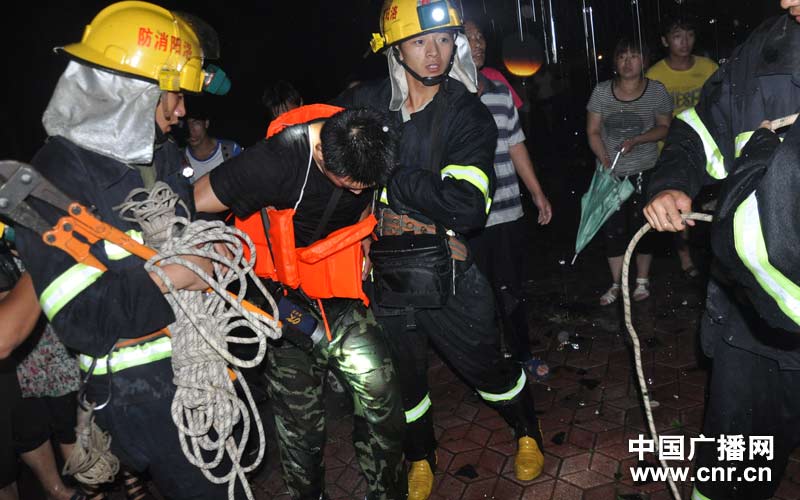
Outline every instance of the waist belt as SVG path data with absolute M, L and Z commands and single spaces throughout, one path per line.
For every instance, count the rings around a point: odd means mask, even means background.
M 172 352 L 171 341 L 167 334 L 165 329 L 146 336 L 133 339 L 126 339 L 117 343 L 108 355 L 96 358 L 83 354 L 78 354 L 79 368 L 84 372 L 88 372 L 93 362 L 95 362 L 94 375 L 107 375 L 109 370 L 116 372 L 129 368 L 146 364 L 170 357 Z
M 419 235 L 426 234 L 436 234 L 437 229 L 435 224 L 425 224 L 407 215 L 399 215 L 387 209 L 382 211 L 381 216 L 381 221 L 378 227 L 379 236 L 398 236 L 408 232 Z M 453 260 L 461 261 L 465 261 L 468 254 L 468 250 L 465 244 L 456 238 L 455 234 L 448 230 L 447 235 L 448 242 Z

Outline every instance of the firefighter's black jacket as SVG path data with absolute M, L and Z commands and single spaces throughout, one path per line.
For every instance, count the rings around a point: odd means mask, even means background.
M 483 227 L 488 213 L 489 201 L 493 193 L 495 182 L 493 163 L 497 137 L 496 125 L 488 109 L 457 80 L 447 79 L 429 104 L 423 109 L 411 115 L 410 119 L 403 125 L 401 111 L 391 112 L 391 117 L 402 129 L 399 163 L 388 183 L 386 193 L 390 208 L 397 213 L 409 213 L 425 221 L 432 221 L 461 234 Z M 391 96 L 391 83 L 387 80 L 365 83 L 347 91 L 335 99 L 334 104 L 345 107 L 368 107 L 387 113 Z
M 768 179 L 762 179 L 777 144 L 765 131 L 754 133 L 761 122 L 787 116 L 800 110 L 800 26 L 786 14 L 763 22 L 706 83 L 697 106 L 682 113 L 674 120 L 649 186 L 650 197 L 666 189 L 678 189 L 693 198 L 704 184 L 723 182 L 712 247 L 717 258 L 707 298 L 708 319 L 716 328 L 705 328 L 703 343 L 708 354 L 716 340 L 721 339 L 735 346 L 777 360 L 783 368 L 800 369 L 800 316 L 790 309 L 797 304 L 794 294 L 800 281 L 797 258 L 788 258 L 787 249 L 800 247 L 800 228 L 797 215 L 778 208 L 794 206 L 796 195 L 785 189 L 794 177 L 784 177 L 783 188 L 779 179 L 788 173 L 787 168 L 800 168 L 797 163 L 775 170 Z
M 108 269 L 87 286 L 79 279 L 74 281 L 80 291 L 67 301 L 50 320 L 65 346 L 94 357 L 105 356 L 119 338 L 133 338 L 147 335 L 171 324 L 176 319 L 168 302 L 145 270 L 141 258 L 129 256 L 116 260 L 109 258 L 110 247 L 101 240 L 92 246 L 92 252 Z M 142 231 L 136 224 L 122 219 L 113 207 L 121 204 L 132 189 L 144 187 L 141 175 L 136 168 L 82 148 L 61 137 L 51 137 L 31 162 L 41 174 L 70 198 L 94 210 L 95 216 L 123 231 Z M 67 274 L 77 263 L 62 250 L 44 244 L 40 235 L 19 227 L 17 234 L 17 246 L 32 277 L 40 303 L 44 292 Z M 190 184 L 180 173 L 180 152 L 174 143 L 167 141 L 156 148 L 153 161 L 158 179 L 167 182 L 192 211 L 194 207 Z M 44 203 L 33 201 L 32 205 L 53 224 L 65 214 Z M 70 296 L 70 282 L 62 282 L 58 292 Z

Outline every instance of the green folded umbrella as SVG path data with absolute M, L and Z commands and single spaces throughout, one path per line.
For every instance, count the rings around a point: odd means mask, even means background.
M 627 178 L 619 179 L 613 175 L 613 171 L 622 152 L 618 152 L 610 169 L 605 169 L 599 162 L 588 190 L 581 198 L 581 217 L 576 239 L 575 254 L 572 263 L 573 265 L 578 255 L 582 251 L 612 214 L 630 197 L 634 190 L 632 183 Z

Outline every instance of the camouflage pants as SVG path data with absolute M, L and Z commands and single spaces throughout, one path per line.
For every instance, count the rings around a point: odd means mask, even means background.
M 353 441 L 358 462 L 367 482 L 368 500 L 392 500 L 405 498 L 407 485 L 403 466 L 402 443 L 404 427 L 404 416 L 399 382 L 383 334 L 371 312 L 357 300 L 326 300 L 326 314 L 330 323 L 333 339 L 330 343 L 325 338 L 309 353 L 285 341 L 269 349 L 266 372 L 269 393 L 273 406 L 284 478 L 292 498 L 296 500 L 319 500 L 324 490 L 323 450 L 326 437 L 323 391 L 326 371 L 332 368 L 353 397 L 355 408 Z

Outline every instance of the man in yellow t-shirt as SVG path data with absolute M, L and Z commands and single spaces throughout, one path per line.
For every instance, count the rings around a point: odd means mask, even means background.
M 647 71 L 646 76 L 651 79 L 662 82 L 673 97 L 674 109 L 673 113 L 675 117 L 685 109 L 693 107 L 698 101 L 701 89 L 706 80 L 717 70 L 718 66 L 715 62 L 708 58 L 692 54 L 695 42 L 695 26 L 688 18 L 677 17 L 666 23 L 660 40 L 668 52 L 666 57 L 655 64 Z
M 687 109 L 694 107 L 698 100 L 704 83 L 717 69 L 718 65 L 709 58 L 692 54 L 695 42 L 695 24 L 687 17 L 675 17 L 665 23 L 661 38 L 661 42 L 668 52 L 666 57 L 650 67 L 646 74 L 647 78 L 661 82 L 673 98 L 673 117 Z M 683 230 L 676 239 L 676 249 L 680 259 L 682 268 L 687 278 L 695 278 L 700 275 L 692 260 L 688 243 L 688 228 Z

